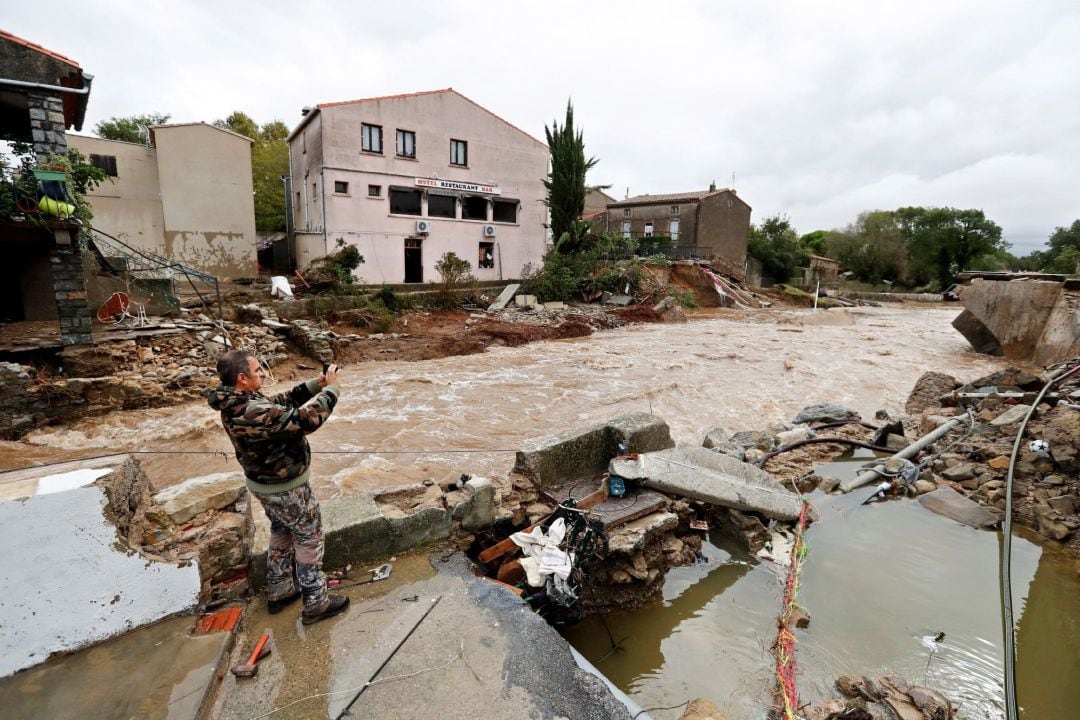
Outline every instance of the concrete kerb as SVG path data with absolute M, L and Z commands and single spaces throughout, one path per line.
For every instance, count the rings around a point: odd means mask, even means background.
M 447 538 L 451 534 L 452 522 L 449 511 L 438 508 L 423 508 L 409 515 L 397 518 L 387 518 L 378 507 L 372 494 L 364 494 L 327 501 L 322 506 L 323 527 L 325 538 L 324 566 L 330 568 L 343 567 L 347 564 L 364 563 Z M 250 567 L 250 579 L 253 587 L 264 587 L 266 574 L 266 559 L 269 535 L 257 533 L 253 545 Z
M 647 413 L 635 413 L 616 417 L 603 423 L 528 442 L 518 451 L 512 472 L 526 476 L 543 486 L 550 486 L 604 471 L 612 458 L 622 453 L 645 453 L 675 447 L 666 421 Z

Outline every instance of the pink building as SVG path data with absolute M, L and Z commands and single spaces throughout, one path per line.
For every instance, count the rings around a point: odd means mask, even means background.
M 339 239 L 357 247 L 366 262 L 355 271 L 365 283 L 419 283 L 439 281 L 434 265 L 445 252 L 453 252 L 471 263 L 473 273 L 480 281 L 518 278 L 525 263 L 540 264 L 545 248 L 545 190 L 543 184 L 549 166 L 546 145 L 452 89 L 321 104 L 305 111 L 304 119 L 290 135 L 291 209 L 296 265 L 301 266 L 335 249 Z

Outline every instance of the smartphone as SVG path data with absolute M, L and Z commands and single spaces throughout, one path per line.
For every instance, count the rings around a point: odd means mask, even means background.
M 331 364 L 330 363 L 326 363 L 324 362 L 322 366 L 323 368 L 323 375 L 325 376 L 329 369 Z

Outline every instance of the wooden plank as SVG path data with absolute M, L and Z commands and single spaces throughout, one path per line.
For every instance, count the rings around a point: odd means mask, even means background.
M 514 585 L 525 577 L 525 573 L 520 560 L 512 560 L 502 565 L 496 573 L 496 579 L 507 584 Z
M 494 560 L 518 549 L 518 547 L 509 537 L 484 550 L 478 556 L 478 561 L 482 564 L 487 564 Z M 608 497 L 606 489 L 602 488 L 579 500 L 577 505 L 578 509 L 588 509 L 598 504 Z M 530 532 L 541 525 L 551 516 L 549 515 L 524 529 L 520 532 Z
M 505 587 L 519 597 L 523 597 L 525 593 L 523 589 L 512 586 L 493 578 L 487 577 L 485 575 L 484 579 L 501 586 Z

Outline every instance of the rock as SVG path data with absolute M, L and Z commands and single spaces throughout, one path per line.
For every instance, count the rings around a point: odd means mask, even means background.
M 707 432 L 703 442 L 703 447 L 711 449 L 730 443 L 730 439 L 726 431 L 720 427 L 714 427 Z
M 805 407 L 791 422 L 796 425 L 814 422 L 839 422 L 860 419 L 859 413 L 835 404 L 819 404 Z
M 1001 455 L 996 457 L 995 457 L 988 461 L 988 466 L 994 469 L 1002 470 L 1006 470 L 1010 463 L 1010 456 Z
M 1076 511 L 1076 496 L 1069 494 L 1047 499 L 1047 504 L 1061 515 L 1073 515 Z
M 955 482 L 962 482 L 974 478 L 974 469 L 970 464 L 961 463 L 947 468 L 940 473 L 947 480 Z
M 1054 509 L 1048 506 L 1036 506 L 1035 511 L 1038 532 L 1049 539 L 1058 540 L 1064 540 L 1073 532 L 1065 525 L 1057 520 Z
M 792 623 L 796 628 L 804 629 L 810 626 L 810 615 L 803 609 L 798 607 L 794 607 L 789 617 Z
M 769 451 L 772 447 L 772 436 L 767 432 L 754 430 L 737 432 L 732 437 L 733 442 L 746 448 L 756 448 L 765 452 Z
M 912 686 L 907 689 L 907 694 L 911 700 L 922 712 L 926 718 L 947 720 L 953 717 L 953 710 L 949 701 L 940 693 L 934 690 L 917 686 Z
M 933 481 L 920 479 L 915 482 L 915 490 L 918 495 L 922 495 L 933 491 L 937 489 L 937 485 Z
M 784 447 L 789 445 L 816 437 L 816 435 L 808 426 L 779 432 L 775 436 L 775 443 L 777 447 Z
M 997 525 L 997 518 L 975 502 L 965 497 L 951 488 L 944 487 L 933 491 L 919 497 L 919 503 L 929 510 L 975 528 L 989 528 Z
M 106 348 L 102 346 L 92 345 L 88 346 L 67 346 L 58 354 L 65 373 L 69 377 L 102 377 L 115 374 L 116 366 L 112 353 Z
M 829 699 L 812 703 L 804 708 L 800 709 L 799 716 L 805 720 L 830 720 L 839 716 L 846 710 L 846 705 L 842 700 L 836 699 Z
M 1067 481 L 1065 477 L 1059 474 L 1051 474 L 1043 477 L 1043 482 L 1053 486 L 1060 486 L 1066 484 Z
M 179 525 L 185 523 L 201 513 L 211 510 L 219 510 L 233 504 L 246 489 L 243 472 L 228 472 L 195 478 L 165 489 L 155 495 L 154 500 L 160 505 L 173 522 Z
M 996 427 L 1004 427 L 1021 421 L 1031 408 L 1031 406 L 1023 404 L 1019 404 L 1013 406 L 990 421 L 990 425 Z
M 826 493 L 832 493 L 839 485 L 839 479 L 832 476 L 823 476 L 818 484 L 818 489 Z
M 960 386 L 960 382 L 955 378 L 945 374 L 934 372 L 925 372 L 916 382 L 905 404 L 905 412 L 912 415 L 922 414 L 926 409 L 942 407 L 941 398 L 950 393 Z
M 903 435 L 889 434 L 886 439 L 886 447 L 894 452 L 898 452 L 908 447 L 912 443 L 909 439 Z
M 698 698 L 691 701 L 684 712 L 680 717 L 680 720 L 726 720 L 720 712 L 716 705 L 710 701 Z
M 477 530 L 489 527 L 495 522 L 495 490 L 491 481 L 485 478 L 474 477 L 466 482 L 466 488 L 471 493 L 466 510 L 462 519 L 462 527 L 468 530 Z

